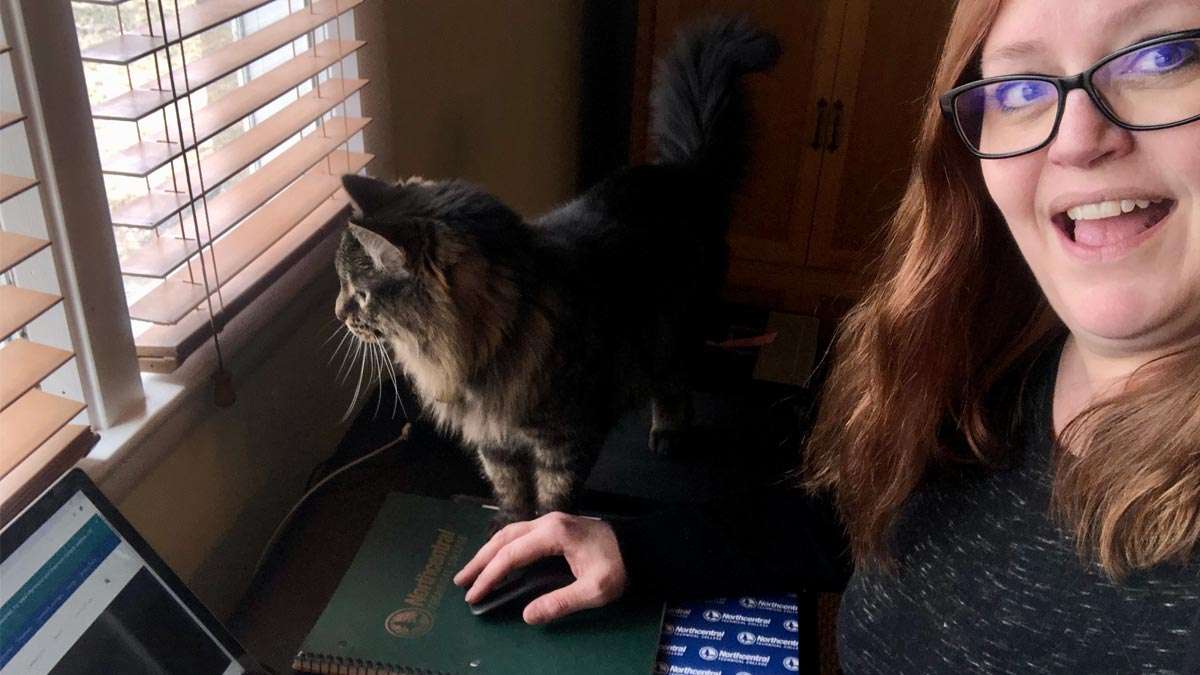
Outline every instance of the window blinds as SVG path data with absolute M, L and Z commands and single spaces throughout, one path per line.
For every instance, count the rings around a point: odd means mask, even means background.
M 373 157 L 356 149 L 369 119 L 358 115 L 354 95 L 366 85 L 347 64 L 364 42 L 348 38 L 350 11 L 364 0 L 76 0 L 78 5 L 110 5 L 76 12 L 83 61 L 88 64 L 89 88 L 110 89 L 114 71 L 123 90 L 92 99 L 92 111 L 129 304 L 139 360 L 144 370 L 171 370 L 296 259 L 322 239 L 349 204 L 340 187 L 340 175 L 361 170 Z
M 30 338 L 30 326 L 63 301 L 60 295 L 33 288 L 50 286 L 39 270 L 53 271 L 52 243 L 40 221 L 44 220 L 37 179 L 31 162 L 21 162 L 19 158 L 29 159 L 30 136 L 23 131 L 27 120 L 20 91 L 16 97 L 5 96 L 0 105 L 7 109 L 0 111 L 0 129 L 5 135 L 6 169 L 9 164 L 23 164 L 19 174 L 0 173 L 0 284 L 0 521 L 9 519 L 54 478 L 83 455 L 97 439 L 88 425 L 71 423 L 85 408 L 81 402 L 47 391 L 46 380 L 71 360 L 74 353 Z M 6 44 L 0 41 L 0 59 L 16 58 L 16 53 Z M 8 73 L 12 72 L 11 62 L 2 64 Z

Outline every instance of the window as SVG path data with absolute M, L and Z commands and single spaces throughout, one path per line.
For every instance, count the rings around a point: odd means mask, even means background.
M 109 206 L 138 357 L 145 370 L 171 370 L 245 299 L 250 287 L 271 276 L 271 270 L 250 269 L 266 251 L 294 230 L 317 240 L 346 201 L 338 194 L 340 173 L 357 173 L 369 160 L 356 136 L 369 121 L 358 115 L 354 94 L 367 83 L 355 77 L 354 52 L 364 44 L 353 39 L 348 12 L 363 0 L 190 0 L 116 1 L 74 2 L 76 23 Z
M 373 158 L 362 149 L 361 130 L 371 121 L 361 115 L 357 92 L 368 83 L 358 78 L 352 10 L 364 0 L 76 0 L 70 3 L 39 0 L 2 0 L 8 43 L 27 47 L 14 62 L 13 94 L 24 78 L 28 96 L 5 96 L 0 107 L 26 97 L 42 114 L 31 136 L 41 136 L 45 169 L 54 175 L 36 190 L 4 177 L 5 282 L 44 278 L 63 280 L 64 307 L 15 330 L 19 336 L 45 332 L 55 347 L 74 347 L 78 359 L 55 352 L 50 373 L 38 373 L 41 391 L 52 386 L 89 403 L 91 425 L 102 429 L 142 399 L 139 371 L 167 372 L 173 370 L 307 252 L 329 237 L 349 212 L 339 176 L 360 171 Z M 2 115 L 5 173 L 30 178 L 36 161 L 17 162 L 8 131 L 25 129 L 30 119 L 18 106 Z M 33 222 L 23 202 L 47 204 L 49 228 L 29 227 L 37 242 L 19 238 Z

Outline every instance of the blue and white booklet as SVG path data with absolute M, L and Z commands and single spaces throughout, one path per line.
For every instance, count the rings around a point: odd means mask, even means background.
M 747 596 L 706 600 L 670 605 L 666 610 L 655 671 L 656 675 L 786 675 L 800 671 L 798 598 L 791 594 L 775 596 Z

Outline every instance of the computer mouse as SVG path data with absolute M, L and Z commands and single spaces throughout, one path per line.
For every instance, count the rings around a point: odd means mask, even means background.
M 521 611 L 525 605 L 537 597 L 572 583 L 575 579 L 565 558 L 560 555 L 543 558 L 512 572 L 503 579 L 484 597 L 468 606 L 473 615 L 480 616 L 509 608 Z

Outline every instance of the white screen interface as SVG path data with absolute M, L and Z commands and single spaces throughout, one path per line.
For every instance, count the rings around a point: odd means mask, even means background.
M 81 492 L 76 493 L 0 563 L 0 675 L 71 675 L 89 673 L 167 673 L 187 675 L 235 675 L 245 671 L 97 510 L 94 504 Z

